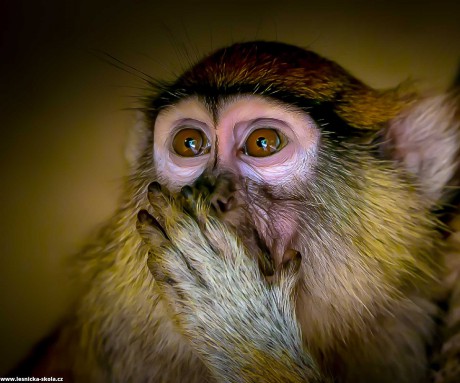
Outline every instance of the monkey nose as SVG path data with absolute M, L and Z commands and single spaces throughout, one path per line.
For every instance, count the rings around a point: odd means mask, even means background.
M 235 190 L 236 190 L 234 177 L 228 174 L 221 174 L 217 175 L 211 174 L 204 174 L 196 182 L 194 186 L 198 189 L 198 191 L 209 195 L 210 201 L 211 204 L 218 214 L 227 212 L 233 209 L 236 205 L 235 194 Z
M 232 195 L 228 196 L 219 195 L 213 194 L 211 197 L 211 204 L 218 213 L 225 213 L 231 210 L 235 207 L 235 199 Z

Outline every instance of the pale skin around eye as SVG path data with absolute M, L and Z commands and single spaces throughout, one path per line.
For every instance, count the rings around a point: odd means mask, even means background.
M 315 162 L 320 133 L 316 124 L 306 112 L 269 98 L 251 95 L 231 98 L 218 104 L 215 121 L 212 114 L 198 97 L 187 98 L 159 113 L 154 126 L 154 159 L 158 173 L 159 181 L 173 191 L 179 190 L 182 186 L 193 183 L 203 172 L 206 168 L 214 166 L 214 161 L 218 158 L 220 167 L 230 170 L 236 174 L 269 185 L 274 185 L 290 181 L 293 177 L 306 176 L 311 172 Z M 174 151 L 172 142 L 174 137 L 183 127 L 199 129 L 207 136 L 211 149 L 195 157 L 182 157 Z M 253 157 L 244 153 L 243 148 L 248 137 L 257 129 L 267 129 L 275 129 L 283 140 L 283 144 L 278 151 L 266 157 Z

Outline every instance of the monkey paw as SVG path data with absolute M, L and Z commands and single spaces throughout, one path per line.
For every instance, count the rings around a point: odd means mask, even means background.
M 173 320 L 219 381 L 245 382 L 254 381 L 283 381 L 290 382 L 317 381 L 313 363 L 309 355 L 304 353 L 299 328 L 295 319 L 293 303 L 291 299 L 300 261 L 298 257 L 287 263 L 275 274 L 274 283 L 270 284 L 264 278 L 255 259 L 237 236 L 235 230 L 217 217 L 208 194 L 186 186 L 178 196 L 171 196 L 156 183 L 152 183 L 147 191 L 152 213 L 143 210 L 139 212 L 137 225 L 138 231 L 149 248 L 148 266 L 154 277 L 161 296 L 168 304 Z M 312 381 L 305 378 L 315 377 Z
M 152 209 L 150 213 L 144 210 L 139 212 L 137 227 L 144 241 L 149 247 L 148 265 L 155 279 L 163 299 L 168 302 L 174 319 L 183 332 L 205 352 L 211 352 L 205 347 L 212 347 L 211 339 L 225 340 L 229 343 L 240 342 L 244 339 L 255 338 L 257 330 L 261 338 L 270 339 L 270 334 L 263 334 L 265 324 L 261 323 L 255 329 L 254 322 L 281 320 L 283 307 L 278 307 L 277 302 L 282 300 L 279 295 L 284 295 L 285 300 L 289 300 L 291 290 L 294 284 L 294 278 L 286 277 L 294 274 L 297 261 L 283 271 L 284 277 L 279 278 L 277 286 L 268 284 L 261 273 L 255 260 L 230 226 L 220 221 L 214 213 L 208 197 L 186 185 L 178 196 L 170 196 L 155 182 L 149 185 L 148 196 Z
M 185 186 L 178 196 L 172 196 L 155 181 L 148 187 L 148 196 L 152 209 L 151 214 L 144 210 L 139 212 L 137 227 L 141 236 L 150 249 L 148 265 L 156 280 L 163 290 L 174 291 L 175 303 L 198 306 L 203 298 L 222 298 L 223 290 L 231 288 L 236 289 L 233 283 L 248 284 L 244 288 L 253 292 L 255 280 L 262 281 L 261 275 L 255 262 L 246 254 L 246 250 L 232 228 L 219 220 L 207 193 Z

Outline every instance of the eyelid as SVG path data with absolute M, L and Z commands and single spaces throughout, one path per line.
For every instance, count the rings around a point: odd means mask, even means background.
M 269 128 L 277 131 L 281 135 L 289 141 L 289 134 L 286 134 L 292 130 L 285 122 L 277 119 L 269 118 L 261 118 L 253 120 L 240 122 L 235 125 L 234 130 L 235 143 L 239 148 L 243 145 L 251 133 L 256 130 L 262 128 Z
M 206 133 L 207 136 L 210 137 L 210 130 L 206 123 L 202 122 L 198 120 L 187 118 L 186 118 L 175 121 L 171 128 L 170 132 L 170 136 L 177 134 L 177 132 L 181 130 L 186 128 L 190 128 L 199 129 Z

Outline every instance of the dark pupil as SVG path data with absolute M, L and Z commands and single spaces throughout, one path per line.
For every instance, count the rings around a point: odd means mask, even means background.
M 192 149 L 196 149 L 196 140 L 192 138 L 186 138 L 184 141 L 185 146 L 188 148 Z
M 266 149 L 268 145 L 267 140 L 265 137 L 259 137 L 256 142 L 257 146 L 259 146 L 261 148 Z

